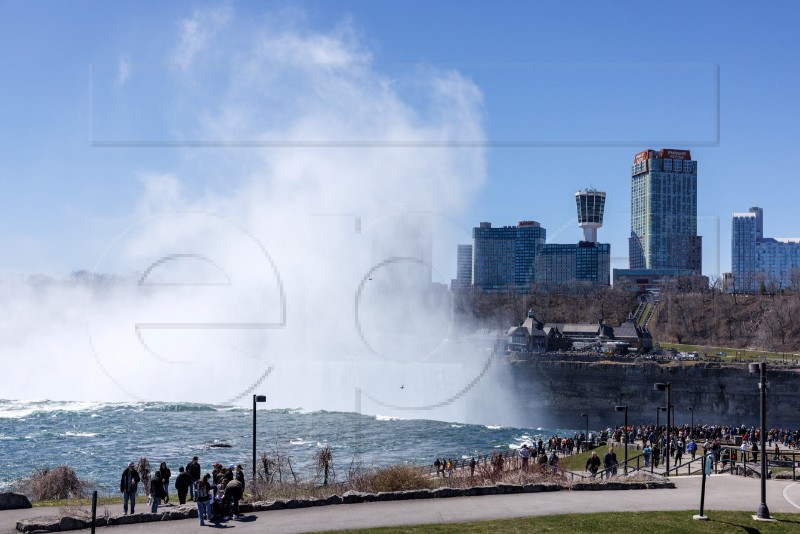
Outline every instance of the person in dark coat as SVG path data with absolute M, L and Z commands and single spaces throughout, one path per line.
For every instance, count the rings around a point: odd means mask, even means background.
M 591 472 L 593 477 L 595 477 L 597 473 L 601 463 L 600 459 L 597 455 L 595 451 L 592 451 L 591 456 L 586 463 L 586 470 Z
M 151 513 L 156 513 L 161 500 L 166 496 L 164 489 L 163 480 L 160 471 L 156 471 L 150 483 L 151 509 Z
M 187 463 L 186 472 L 190 475 L 192 483 L 190 486 L 190 498 L 195 501 L 194 493 L 197 483 L 201 477 L 201 468 L 198 457 L 194 456 L 191 462 Z
M 169 502 L 169 497 L 168 493 L 169 483 L 171 476 L 171 470 L 167 466 L 165 462 L 161 462 L 159 469 L 161 474 L 162 486 L 163 484 L 164 502 L 165 504 Z
M 179 473 L 174 483 L 174 486 L 178 495 L 179 500 L 179 504 L 185 504 L 187 494 L 192 483 L 190 475 L 185 471 L 184 467 L 179 467 Z
M 235 477 L 235 479 L 239 481 L 243 486 L 244 488 L 245 483 L 245 479 L 243 471 L 243 468 L 241 464 L 240 464 L 236 466 Z
M 135 464 L 131 461 L 122 473 L 120 486 L 120 490 L 123 495 L 123 505 L 124 515 L 127 515 L 128 507 L 128 503 L 130 500 L 130 513 L 135 514 L 135 498 L 140 478 L 139 474 L 135 469 Z

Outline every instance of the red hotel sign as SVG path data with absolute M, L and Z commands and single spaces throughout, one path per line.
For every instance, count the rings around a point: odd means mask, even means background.
M 648 160 L 649 150 L 645 150 L 641 152 L 636 154 L 634 158 L 634 165 L 635 165 Z
M 662 149 L 660 151 L 660 156 L 662 159 L 666 158 L 670 159 L 687 160 L 691 160 L 690 151 L 686 150 Z

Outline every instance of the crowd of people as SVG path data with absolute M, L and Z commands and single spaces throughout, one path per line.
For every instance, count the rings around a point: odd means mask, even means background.
M 497 473 L 507 469 L 514 469 L 521 468 L 526 471 L 531 463 L 544 466 L 558 467 L 560 455 L 571 455 L 586 449 L 595 437 L 591 433 L 588 439 L 582 431 L 571 437 L 554 435 L 546 441 L 540 440 L 529 443 L 524 443 L 514 455 L 502 454 L 496 451 L 489 455 L 480 455 L 469 460 L 463 459 L 441 458 L 437 457 L 433 463 L 437 476 L 450 477 L 456 469 L 470 469 L 470 477 L 474 476 L 476 466 L 482 464 L 491 466 L 493 472 Z
M 239 501 L 242 499 L 245 486 L 245 480 L 242 466 L 230 464 L 227 468 L 216 462 L 212 467 L 212 471 L 201 476 L 203 470 L 196 455 L 185 467 L 180 467 L 174 482 L 174 487 L 180 504 L 186 504 L 187 497 L 197 505 L 200 526 L 207 521 L 226 521 L 231 518 L 240 519 Z M 172 473 L 166 463 L 162 462 L 149 480 L 148 506 L 151 513 L 156 513 L 161 503 L 169 503 L 169 485 Z M 123 495 L 123 514 L 128 515 L 129 504 L 131 514 L 135 513 L 136 496 L 139 485 L 142 481 L 142 475 L 137 471 L 135 462 L 130 462 L 121 475 L 120 490 Z
M 668 456 L 675 462 L 671 465 L 679 466 L 705 453 L 711 453 L 713 461 L 724 469 L 729 464 L 735 465 L 737 461 L 759 462 L 760 437 L 758 428 L 744 426 L 698 425 L 671 425 L 668 443 L 665 425 L 651 424 L 607 429 L 598 432 L 576 433 L 572 436 L 551 436 L 546 440 L 541 439 L 521 445 L 514 457 L 497 453 L 468 460 L 455 460 L 437 457 L 433 463 L 437 476 L 448 477 L 453 475 L 454 470 L 470 468 L 470 476 L 474 476 L 475 466 L 481 463 L 489 463 L 495 472 L 510 468 L 527 469 L 529 464 L 558 466 L 559 455 L 570 455 L 591 450 L 600 442 L 636 445 L 641 452 L 645 467 L 658 467 L 665 464 Z M 799 449 L 800 430 L 794 430 L 773 428 L 769 430 L 766 437 L 769 460 L 789 460 L 780 449 Z M 595 452 L 588 458 L 584 468 L 595 476 L 599 473 L 612 476 L 618 473 L 619 458 L 612 446 L 601 457 Z M 723 444 L 740 443 L 737 450 Z

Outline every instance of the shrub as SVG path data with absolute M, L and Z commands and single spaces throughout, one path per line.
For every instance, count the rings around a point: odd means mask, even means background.
M 370 490 L 377 492 L 387 492 L 420 489 L 429 489 L 433 487 L 433 482 L 430 476 L 424 471 L 416 467 L 401 465 L 395 465 L 384 468 L 375 471 L 370 478 L 369 482 Z
M 80 498 L 92 487 L 87 481 L 81 480 L 70 466 L 63 465 L 52 469 L 44 469 L 38 470 L 27 478 L 22 480 L 18 485 L 19 489 L 34 500 L 52 500 L 76 498 Z

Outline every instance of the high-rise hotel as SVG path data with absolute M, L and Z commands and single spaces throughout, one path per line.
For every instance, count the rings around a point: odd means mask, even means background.
M 629 270 L 614 269 L 615 286 L 619 280 L 624 285 L 631 283 L 647 286 L 657 285 L 665 278 L 676 276 L 701 276 L 702 258 L 702 237 L 697 235 L 697 162 L 691 159 L 689 150 L 660 149 L 662 150 L 645 150 L 635 154 L 631 174 L 631 234 L 629 238 Z
M 800 285 L 800 238 L 774 238 L 764 237 L 763 226 L 763 208 L 751 207 L 747 213 L 734 213 L 732 219 L 732 278 L 727 281 L 725 285 L 728 291 L 740 293 L 752 293 L 762 291 L 772 292 L 787 288 L 797 289 Z

